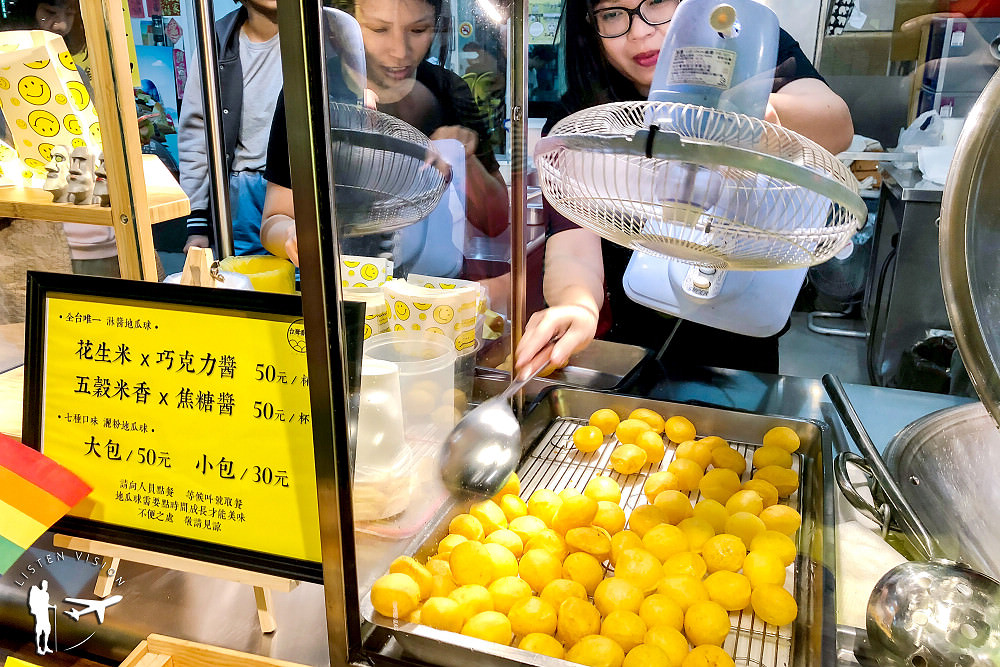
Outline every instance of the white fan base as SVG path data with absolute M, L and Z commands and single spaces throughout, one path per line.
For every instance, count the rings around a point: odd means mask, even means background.
M 672 259 L 634 252 L 623 278 L 624 291 L 633 301 L 656 310 L 712 327 L 755 337 L 764 337 L 776 334 L 784 327 L 806 275 L 808 268 L 753 271 L 718 271 L 712 276 L 699 275 L 699 267 Z M 701 285 L 709 284 L 708 289 L 700 289 L 691 282 Z M 695 296 L 696 292 L 707 296 Z

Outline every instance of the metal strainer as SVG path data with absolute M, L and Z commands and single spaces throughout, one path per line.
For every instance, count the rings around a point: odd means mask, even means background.
M 390 232 L 422 220 L 437 206 L 451 178 L 450 168 L 437 155 L 426 136 L 408 123 L 387 114 L 358 105 L 330 102 L 332 154 L 335 171 L 335 195 L 337 219 L 341 235 L 350 236 L 380 232 Z
M 850 170 L 821 146 L 795 132 L 746 115 L 699 106 L 662 102 L 630 102 L 600 105 L 575 113 L 556 124 L 550 135 L 538 141 L 534 157 L 545 197 L 560 214 L 609 240 L 632 249 L 702 265 L 734 269 L 784 269 L 808 267 L 831 259 L 863 225 L 868 214 Z

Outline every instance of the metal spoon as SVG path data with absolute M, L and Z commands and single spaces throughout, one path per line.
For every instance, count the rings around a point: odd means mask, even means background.
M 932 559 L 928 562 L 907 562 L 892 568 L 877 583 L 869 599 L 867 610 L 867 633 L 872 645 L 904 659 L 906 665 L 914 667 L 996 667 L 1000 662 L 1000 582 L 961 564 L 939 557 L 940 549 L 907 502 L 861 422 L 840 382 L 835 376 L 826 374 L 822 381 L 848 431 L 867 459 L 874 477 L 916 546 Z
M 454 493 L 465 496 L 491 497 L 501 489 L 518 464 L 522 452 L 520 424 L 507 401 L 538 374 L 546 364 L 542 364 L 522 378 L 516 379 L 500 394 L 485 401 L 469 412 L 459 421 L 445 440 L 440 462 L 440 472 L 445 486 Z

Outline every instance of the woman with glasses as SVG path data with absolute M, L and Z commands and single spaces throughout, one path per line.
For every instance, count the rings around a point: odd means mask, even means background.
M 518 349 L 517 368 L 536 367 L 544 354 L 553 365 L 564 365 L 572 353 L 585 347 L 598 333 L 606 339 L 663 351 L 669 346 L 671 366 L 709 366 L 778 373 L 778 336 L 756 338 L 727 332 L 688 321 L 677 320 L 628 299 L 621 282 L 632 251 L 603 239 L 556 214 L 546 203 L 549 231 L 546 249 L 543 289 L 548 308 L 532 315 Z M 680 0 L 564 0 L 563 19 L 567 90 L 558 113 L 549 118 L 542 133 L 547 133 L 558 120 L 577 111 L 602 103 L 646 100 L 662 45 Z M 836 153 L 847 149 L 854 134 L 848 106 L 826 84 L 790 35 L 781 29 L 773 88 L 764 119 L 798 132 Z M 553 336 L 562 336 L 550 350 L 542 351 Z

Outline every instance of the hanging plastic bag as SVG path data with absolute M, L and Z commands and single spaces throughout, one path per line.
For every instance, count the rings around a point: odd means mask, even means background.
M 907 127 L 900 131 L 897 147 L 898 152 L 915 154 L 920 148 L 930 146 L 938 146 L 942 143 L 944 126 L 943 119 L 936 110 L 930 110 L 921 114 Z M 914 159 L 898 159 L 893 162 L 898 168 L 914 169 L 918 165 Z
M 0 106 L 14 141 L 14 147 L 27 167 L 43 176 L 53 148 L 61 144 L 71 149 L 86 145 L 95 155 L 101 151 L 101 134 L 91 97 L 61 36 L 47 31 L 0 31 Z

